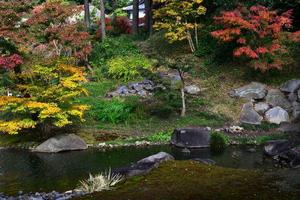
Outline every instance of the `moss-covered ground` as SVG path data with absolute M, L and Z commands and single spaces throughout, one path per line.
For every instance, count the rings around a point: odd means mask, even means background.
M 144 176 L 131 178 L 122 183 L 117 187 L 110 191 L 104 191 L 80 198 L 81 199 L 130 200 L 214 200 L 270 200 L 289 200 L 298 199 L 300 193 L 283 191 L 275 183 L 274 177 L 268 177 L 259 171 L 239 170 L 205 165 L 190 161 L 174 161 L 162 164 L 159 168 L 154 170 L 147 175 Z

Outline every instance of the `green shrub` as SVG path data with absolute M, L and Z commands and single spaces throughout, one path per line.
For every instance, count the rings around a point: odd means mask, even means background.
M 94 113 L 94 118 L 95 118 L 103 122 L 117 123 L 124 122 L 128 120 L 135 109 L 135 106 L 133 105 L 127 104 L 127 103 L 117 99 L 114 99 L 110 101 L 104 101 L 100 104 L 96 105 L 99 106 L 96 110 L 99 112 Z
M 218 132 L 212 132 L 210 136 L 211 136 L 210 142 L 211 148 L 212 151 L 215 152 L 220 152 L 224 150 L 228 144 L 228 138 L 225 134 Z
M 147 140 L 151 142 L 166 142 L 164 143 L 170 142 L 172 133 L 172 131 L 163 131 L 156 133 L 147 137 Z
M 129 56 L 122 56 L 116 57 L 112 59 L 108 62 L 109 71 L 108 71 L 111 77 L 118 79 L 129 80 L 136 78 L 140 76 L 139 68 L 144 69 L 149 69 L 151 66 L 151 61 L 149 60 L 145 57 L 141 55 L 133 55 Z
M 104 42 L 99 42 L 94 45 L 92 53 L 89 59 L 92 66 L 93 66 L 95 73 L 97 77 L 100 77 L 108 75 L 108 72 L 107 61 L 115 57 L 122 56 L 126 56 L 139 54 L 139 50 L 138 49 L 131 38 L 123 36 L 119 37 L 111 38 L 107 38 Z

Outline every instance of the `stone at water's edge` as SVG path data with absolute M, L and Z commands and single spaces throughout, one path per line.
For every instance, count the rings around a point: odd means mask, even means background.
M 282 92 L 293 93 L 297 91 L 300 87 L 300 82 L 299 78 L 298 80 L 296 79 L 292 79 L 294 80 L 290 80 L 283 84 L 280 89 Z
M 298 147 L 299 148 L 294 148 L 287 151 L 279 155 L 279 160 L 282 162 L 286 162 L 290 167 L 295 168 L 300 168 L 300 148 Z
M 235 89 L 228 94 L 232 97 L 244 98 L 253 99 L 262 99 L 266 96 L 267 92 L 266 85 L 256 82 L 255 82 L 250 83 L 250 84 L 237 89 Z
M 266 97 L 266 102 L 274 107 L 278 106 L 288 111 L 290 111 L 292 107 L 292 105 L 281 91 L 277 89 L 271 89 L 270 91 L 269 89 L 268 95 Z
M 117 169 L 113 171 L 114 174 L 118 174 L 129 177 L 135 176 L 144 175 L 148 173 L 154 168 L 158 167 L 162 162 L 171 161 L 169 160 L 174 160 L 174 158 L 173 156 L 169 154 L 164 152 L 161 152 L 150 156 L 138 161 L 137 163 L 130 166 Z
M 51 138 L 47 140 L 41 144 L 33 150 L 34 152 L 49 153 L 56 153 L 65 151 L 84 150 L 88 148 L 87 145 L 83 139 L 82 139 L 78 136 L 74 134 L 69 134 L 67 135 L 59 135 Z
M 253 105 L 251 102 L 243 105 L 242 110 L 240 117 L 240 122 L 248 124 L 259 125 L 260 125 L 263 119 L 263 117 L 261 116 L 254 110 Z
M 210 146 L 210 129 L 208 128 L 198 127 L 200 128 L 189 128 L 175 129 L 172 135 L 171 144 L 178 147 L 183 148 L 205 148 Z
M 267 142 L 264 147 L 264 154 L 271 157 L 278 156 L 278 155 L 291 149 L 294 146 L 287 140 L 272 140 Z
M 276 124 L 280 124 L 284 122 L 289 122 L 289 116 L 288 112 L 280 107 L 276 106 L 278 107 L 273 108 L 266 112 L 265 116 L 266 120 L 270 123 Z

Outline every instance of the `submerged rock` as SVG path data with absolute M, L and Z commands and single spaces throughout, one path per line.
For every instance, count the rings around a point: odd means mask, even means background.
M 216 163 L 214 160 L 208 159 L 195 158 L 191 160 L 193 160 L 199 162 L 203 164 L 210 165 L 215 165 Z
M 297 91 L 300 87 L 300 80 L 298 79 L 292 79 L 294 80 L 290 80 L 283 84 L 280 88 L 280 89 L 282 92 L 293 93 Z
M 265 155 L 272 157 L 277 156 L 280 154 L 289 150 L 294 147 L 293 146 L 288 140 L 271 140 L 273 141 L 268 141 L 265 145 L 263 150 Z
M 266 119 L 269 123 L 280 124 L 284 122 L 289 122 L 289 116 L 288 112 L 280 107 L 276 106 L 278 107 L 273 108 L 266 112 L 265 119 L 266 117 Z
M 78 136 L 74 134 L 70 134 L 66 135 L 59 135 L 51 138 L 47 140 L 41 144 L 33 150 L 34 152 L 51 153 L 56 153 L 66 151 L 80 150 L 84 150 L 88 148 L 87 145 L 83 139 L 82 139 Z
M 253 105 L 251 102 L 243 105 L 242 110 L 240 117 L 240 122 L 248 124 L 259 125 L 260 125 L 263 119 L 263 117 L 261 116 L 254 110 Z
M 250 84 L 237 89 L 235 89 L 228 94 L 232 97 L 244 98 L 251 99 L 263 99 L 266 95 L 267 94 L 266 85 L 256 82 L 255 82 L 250 83 Z
M 125 167 L 117 169 L 112 172 L 115 174 L 119 174 L 130 177 L 135 176 L 147 174 L 149 172 L 154 168 L 158 167 L 161 163 L 167 161 L 174 160 L 174 158 L 173 156 L 169 154 L 164 152 L 160 152 L 160 153 L 147 157 L 128 167 Z
M 202 148 L 209 147 L 210 145 L 210 129 L 208 128 L 198 127 L 200 128 L 189 128 L 175 129 L 172 135 L 171 142 L 172 145 L 182 148 Z

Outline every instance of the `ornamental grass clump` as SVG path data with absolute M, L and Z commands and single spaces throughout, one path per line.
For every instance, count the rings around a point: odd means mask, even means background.
M 83 181 L 80 181 L 80 185 L 78 189 L 86 193 L 90 193 L 99 192 L 105 190 L 111 190 L 111 188 L 123 180 L 123 176 L 119 174 L 112 174 L 111 170 L 107 171 L 109 172 L 102 173 L 94 176 L 90 174 L 88 179 Z

